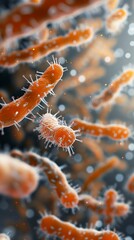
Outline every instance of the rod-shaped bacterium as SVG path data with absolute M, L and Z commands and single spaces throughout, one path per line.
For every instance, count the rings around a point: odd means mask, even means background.
M 72 122 L 72 127 L 75 131 L 75 129 L 79 129 L 80 133 L 87 134 L 91 136 L 98 137 L 107 137 L 117 141 L 122 140 L 128 139 L 130 136 L 131 135 L 130 130 L 127 126 L 119 124 L 107 124 L 109 125 L 97 124 L 92 123 L 79 119 L 73 119 Z
M 72 31 L 66 35 L 64 36 L 60 36 L 55 38 L 32 46 L 26 49 L 22 50 L 15 51 L 9 54 L 2 55 L 0 59 L 0 66 L 8 68 L 13 67 L 19 64 L 20 63 L 28 62 L 32 62 L 32 63 L 39 60 L 44 57 L 53 52 L 60 51 L 68 47 L 76 47 L 84 43 L 91 41 L 93 37 L 93 32 L 91 28 L 87 27 L 83 29 L 77 29 Z
M 90 229 L 78 228 L 74 225 L 68 222 L 66 222 L 62 221 L 53 215 L 49 215 L 43 217 L 40 222 L 40 229 L 45 232 L 51 235 L 55 235 L 61 239 L 76 240 L 92 240 L 90 239 L 95 240 L 119 240 L 120 238 L 116 233 L 108 230 L 96 231 L 98 230 Z
M 110 83 L 110 85 L 103 91 L 99 95 L 94 97 L 92 101 L 92 106 L 95 108 L 100 108 L 100 107 L 109 103 L 113 102 L 115 98 L 120 92 L 124 86 L 129 85 L 131 84 L 134 79 L 134 70 L 132 69 L 128 69 L 124 71 L 120 76 Z
M 79 200 L 77 192 L 74 188 L 71 187 L 67 181 L 66 177 L 65 175 L 57 164 L 52 161 L 48 158 L 39 156 L 40 155 L 30 152 L 28 152 L 24 154 L 24 158 L 28 159 L 27 160 L 32 158 L 32 160 L 37 161 L 40 166 L 43 170 L 47 177 L 50 183 L 56 192 L 61 202 L 64 206 L 66 208 L 73 208 L 77 206 Z
M 45 102 L 44 101 L 44 97 L 45 97 L 52 91 L 55 86 L 60 80 L 63 74 L 63 69 L 61 65 L 57 64 L 51 64 L 43 74 L 35 81 L 31 81 L 28 89 L 26 89 L 26 93 L 21 97 L 9 103 L 4 105 L 0 110 L 0 127 L 1 129 L 14 125 L 18 126 L 18 123 L 24 119 L 36 106 L 38 106 L 41 101 Z

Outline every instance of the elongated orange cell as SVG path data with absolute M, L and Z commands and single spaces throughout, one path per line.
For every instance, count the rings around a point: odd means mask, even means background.
M 35 32 L 36 32 L 46 23 L 52 23 L 56 21 L 71 15 L 75 14 L 79 14 L 79 12 L 84 11 L 84 10 L 92 7 L 92 6 L 96 7 L 96 4 L 101 5 L 103 2 L 103 0 L 82 0 L 84 1 L 78 0 L 69 1 L 67 0 L 55 0 L 51 1 L 47 0 L 43 0 L 39 3 L 41 4 L 36 4 L 28 3 L 20 4 L 7 14 L 5 15 L 0 18 L 0 45 L 5 44 L 9 41 L 20 38 L 26 36 L 28 36 Z
M 32 63 L 44 57 L 53 52 L 58 51 L 58 52 L 61 50 L 71 46 L 74 47 L 76 47 L 91 40 L 93 37 L 93 32 L 91 28 L 87 28 L 83 29 L 80 29 L 71 31 L 71 32 L 64 36 L 57 37 L 51 40 L 46 41 L 42 43 L 35 45 L 23 50 L 19 50 L 11 53 L 12 54 L 1 56 L 0 61 L 0 66 L 7 67 L 12 67 L 24 62 L 32 62 Z
M 9 236 L 8 236 L 5 234 L 0 234 L 0 240 L 10 240 Z
M 114 206 L 117 200 L 118 196 L 117 192 L 113 189 L 108 189 L 110 190 L 106 191 L 105 195 L 105 199 L 104 203 L 105 207 L 104 213 L 106 217 L 105 218 L 106 223 L 109 224 L 113 222 L 114 214 L 115 216 L 114 210 Z
M 82 187 L 82 191 L 85 191 L 88 187 L 89 186 L 95 181 L 99 178 L 101 177 L 108 172 L 113 170 L 115 168 L 120 168 L 120 165 L 122 165 L 121 161 L 117 158 L 119 157 L 114 156 L 110 158 L 105 162 L 101 164 L 88 176 L 86 180 L 83 184 Z
M 39 176 L 36 170 L 32 167 L 25 163 L 6 154 L 2 154 L 1 152 L 0 157 L 0 173 L 1 171 L 0 180 L 0 194 L 6 195 L 13 198 L 23 198 L 28 196 L 34 191 L 35 191 L 38 185 L 39 180 Z
M 14 125 L 16 125 L 21 121 L 37 106 L 38 106 L 41 101 L 44 101 L 44 96 L 45 98 L 52 89 L 53 91 L 53 89 L 60 80 L 63 74 L 63 68 L 58 64 L 51 64 L 47 69 L 42 75 L 40 78 L 30 84 L 29 88 L 27 89 L 25 94 L 21 97 L 7 104 L 0 109 L 0 129 Z
M 86 194 L 81 194 L 79 197 L 79 204 L 85 206 L 94 212 L 100 215 L 102 215 L 104 216 L 104 220 L 106 224 L 110 224 L 114 223 L 115 218 L 123 217 L 124 216 L 128 215 L 128 214 L 130 210 L 130 204 L 128 203 L 120 202 L 119 196 L 117 191 L 115 189 L 111 188 L 105 192 L 104 200 L 97 200 L 91 196 Z M 118 201 L 119 199 L 119 203 Z
M 96 200 L 95 198 L 87 194 L 83 194 L 79 195 L 79 203 L 80 205 L 84 205 L 91 210 L 99 214 L 103 214 L 104 206 L 103 202 L 101 201 Z
M 116 9 L 119 3 L 119 0 L 106 0 L 106 7 L 108 11 L 112 11 Z
M 126 21 L 128 16 L 128 12 L 127 9 L 123 8 L 118 8 L 120 9 L 117 9 L 113 12 L 112 13 L 106 20 L 106 27 L 108 31 L 108 32 L 112 33 L 116 33 L 120 31 L 120 30 L 123 26 Z
M 121 125 L 109 124 L 110 125 L 95 124 L 78 119 L 74 119 L 72 122 L 72 127 L 75 131 L 75 129 L 79 129 L 81 133 L 88 134 L 91 136 L 100 137 L 107 137 L 117 141 L 127 139 L 130 137 L 130 130 L 126 126 L 119 124 Z
M 134 193 L 134 173 L 132 173 L 129 178 L 127 182 L 127 189 L 130 193 Z
M 40 163 L 40 167 L 42 167 L 44 171 L 44 172 L 47 176 L 50 183 L 54 188 L 61 202 L 64 206 L 66 208 L 73 208 L 77 206 L 79 200 L 77 192 L 71 187 L 67 181 L 66 177 L 58 165 L 49 159 L 44 157 L 42 157 L 37 154 L 30 152 L 27 153 L 23 156 L 27 158 L 26 159 L 32 158 L 33 159 L 39 163 Z
M 130 207 L 129 203 L 119 202 L 118 203 L 119 197 L 118 192 L 115 190 L 111 188 L 112 189 L 110 189 L 105 192 L 104 203 L 104 213 L 103 213 L 105 216 L 105 223 L 108 224 L 112 224 L 114 221 L 115 217 L 120 217 L 125 216 L 129 213 Z
M 61 239 L 66 239 L 71 240 L 75 239 L 80 240 L 84 240 L 84 239 L 88 240 L 92 239 L 93 240 L 120 240 L 120 237 L 114 232 L 107 230 L 98 231 L 90 228 L 91 229 L 78 228 L 74 225 L 70 223 L 62 221 L 53 215 L 49 215 L 43 217 L 40 222 L 40 229 L 45 232 L 51 235 L 55 235 Z
M 109 103 L 110 101 L 111 103 L 114 99 L 120 92 L 124 86 L 129 85 L 131 84 L 134 79 L 134 70 L 132 69 L 127 69 L 116 79 L 112 82 L 111 83 L 105 90 L 100 93 L 100 95 L 94 97 L 92 101 L 92 105 L 94 108 L 98 108 Z

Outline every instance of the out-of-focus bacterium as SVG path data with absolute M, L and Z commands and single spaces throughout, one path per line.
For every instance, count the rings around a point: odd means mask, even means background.
M 112 11 L 116 9 L 119 4 L 119 0 L 106 0 L 106 9 L 111 12 Z
M 132 173 L 129 178 L 127 182 L 127 187 L 126 185 L 128 192 L 129 190 L 129 192 L 134 194 L 134 173 Z
M 87 190 L 89 186 L 99 178 L 102 177 L 102 176 L 110 171 L 114 170 L 116 168 L 123 170 L 124 170 L 125 166 L 124 167 L 124 163 L 122 163 L 118 157 L 114 156 L 110 158 L 106 161 L 102 163 L 88 176 L 86 180 L 83 184 L 82 187 L 82 191 L 83 191 Z
M 89 134 L 90 136 L 101 137 L 107 137 L 112 139 L 113 140 L 119 141 L 120 140 L 124 140 L 129 138 L 131 134 L 129 128 L 124 125 L 118 124 L 112 124 L 106 125 L 100 124 L 96 124 L 84 121 L 84 120 L 77 119 L 73 119 L 72 123 L 72 127 L 75 131 L 75 129 L 79 129 L 80 133 Z
M 24 89 L 25 93 L 23 96 L 7 104 L 2 104 L 3 106 L 0 110 L 0 129 L 14 125 L 17 127 L 19 127 L 18 123 L 24 119 L 35 107 L 39 105 L 41 101 L 45 103 L 44 97 L 46 97 L 53 89 L 60 80 L 63 74 L 64 69 L 63 69 L 61 65 L 54 63 L 49 66 L 45 72 L 40 75 L 39 79 L 30 82 L 27 78 L 27 80 L 30 84 L 29 88 L 28 89 Z
M 0 193 L 4 195 L 6 195 L 13 198 L 24 198 L 28 196 L 34 191 L 35 191 L 38 185 L 39 179 L 39 174 L 37 170 L 26 163 L 18 159 L 16 159 L 6 154 L 2 154 L 1 152 L 0 157 L 0 173 L 1 171 L 0 180 Z
M 27 160 L 31 159 L 34 160 L 40 164 L 40 166 L 43 170 L 44 172 L 47 176 L 50 183 L 54 188 L 61 202 L 64 206 L 66 208 L 73 208 L 77 206 L 78 204 L 79 198 L 76 190 L 69 185 L 69 183 L 68 183 L 64 173 L 63 173 L 58 165 L 49 159 L 45 157 L 42 157 L 34 153 L 30 152 L 24 154 L 24 158 L 28 159 Z
M 92 106 L 95 108 L 99 108 L 104 105 L 109 104 L 107 103 L 113 102 L 113 101 L 115 98 L 120 92 L 124 86 L 129 85 L 131 84 L 134 79 L 134 70 L 132 69 L 128 69 L 124 71 L 120 76 L 110 83 L 110 84 L 105 90 L 100 93 L 100 95 L 94 97 L 92 102 Z
M 47 113 L 42 116 L 41 117 L 39 121 L 39 128 L 38 126 L 35 130 L 39 131 L 40 135 L 39 138 L 45 139 L 45 142 L 48 144 L 46 145 L 53 144 L 64 149 L 68 151 L 70 155 L 73 153 L 73 146 L 72 148 L 73 143 L 77 140 L 78 141 L 80 140 L 75 137 L 79 136 L 79 131 L 77 130 L 73 130 L 70 126 L 64 125 L 66 124 L 65 121 L 61 121 L 60 119 L 56 118 L 56 114 L 54 115 L 52 115 L 51 113 Z
M 32 63 L 39 60 L 44 57 L 53 52 L 58 51 L 58 52 L 68 47 L 76 47 L 84 43 L 91 41 L 93 38 L 93 31 L 91 28 L 87 27 L 83 29 L 77 29 L 72 31 L 66 35 L 64 36 L 57 37 L 53 39 L 46 41 L 40 43 L 32 46 L 26 49 L 22 50 L 15 51 L 11 53 L 8 55 L 2 55 L 0 59 L 0 66 L 9 68 L 18 65 L 19 63 L 28 62 L 32 62 Z
M 108 31 L 109 32 L 113 34 L 115 34 L 121 30 L 121 29 L 124 25 L 126 21 L 129 14 L 129 13 L 126 6 L 123 7 L 125 8 L 120 8 L 115 10 L 115 11 L 111 13 L 111 15 L 107 17 L 106 22 L 106 27 Z
M 106 224 L 113 224 L 115 219 L 117 218 L 127 216 L 130 211 L 130 205 L 129 203 L 125 203 L 120 201 L 118 193 L 115 189 L 111 188 L 105 192 L 104 199 L 103 201 L 97 200 L 91 196 L 87 194 L 83 194 L 79 195 L 79 203 L 80 205 L 84 205 L 91 210 L 96 213 L 104 216 L 104 220 Z
M 90 240 L 88 239 L 97 240 L 120 240 L 120 237 L 114 232 L 107 230 L 99 231 L 92 229 L 77 228 L 76 226 L 70 223 L 62 221 L 53 215 L 47 215 L 43 217 L 40 222 L 40 229 L 45 232 L 51 235 L 55 235 L 60 238 L 62 239 L 73 240 L 79 239 L 80 240 Z
M 46 24 L 56 22 L 54 21 L 60 20 L 74 14 L 76 15 L 88 8 L 90 9 L 92 6 L 101 5 L 105 2 L 102 0 L 82 0 L 84 1 L 78 0 L 69 1 L 67 0 L 59 0 L 49 1 L 43 0 L 38 4 L 34 4 L 28 3 L 20 4 L 7 14 L 1 17 L 0 20 L 0 45 L 6 44 L 6 43 L 15 39 L 16 40 L 22 37 L 28 36 L 36 32 L 46 23 Z
M 1 235 L 0 233 L 0 240 L 10 240 L 9 236 L 7 236 L 7 235 L 2 233 Z
M 129 204 L 122 202 L 116 202 L 119 200 L 119 196 L 116 190 L 115 190 L 111 188 L 112 189 L 110 189 L 105 192 L 104 201 L 104 207 L 105 205 L 104 210 L 105 220 L 106 224 L 110 224 L 113 223 L 115 217 L 121 217 L 127 215 L 129 212 L 130 208 Z

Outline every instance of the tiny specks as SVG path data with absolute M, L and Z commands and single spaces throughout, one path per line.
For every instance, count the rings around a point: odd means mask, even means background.
M 62 11 L 67 13 L 70 12 L 71 8 L 65 4 L 64 3 L 60 3 L 58 6 L 58 9 L 62 10 Z
M 15 113 L 15 116 L 17 116 L 19 112 L 17 110 Z
M 53 6 L 48 9 L 48 14 L 51 16 L 55 14 L 56 14 L 57 10 L 56 7 Z
M 14 14 L 12 18 L 14 22 L 20 22 L 21 20 L 21 16 L 17 14 Z
M 9 37 L 13 35 L 13 25 L 12 24 L 8 24 L 6 27 L 6 36 Z
M 27 103 L 26 103 L 22 106 L 25 107 L 29 104 Z
M 35 20 L 37 19 L 30 19 L 30 23 L 32 27 L 36 27 L 38 24 L 39 23 Z
M 31 32 L 31 26 L 27 26 L 23 25 L 21 27 L 21 32 L 27 32 L 27 34 L 30 30 Z
M 25 8 L 25 6 L 21 8 L 21 13 L 25 15 L 32 13 L 33 11 L 32 7 L 30 7 L 26 6 Z

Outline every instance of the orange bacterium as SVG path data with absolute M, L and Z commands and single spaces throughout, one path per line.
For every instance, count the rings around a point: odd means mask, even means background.
M 119 240 L 120 238 L 116 233 L 108 230 L 99 231 L 92 229 L 77 228 L 76 226 L 70 223 L 62 221 L 53 215 L 47 215 L 43 217 L 40 222 L 40 229 L 45 232 L 51 235 L 55 235 L 60 238 L 62 239 L 66 239 L 70 240 L 77 239 L 81 240 L 85 239 L 90 240 L 88 239 L 96 240 L 100 240 L 98 239 L 105 240 Z
M 134 79 L 134 70 L 132 69 L 128 69 L 124 71 L 120 76 L 110 83 L 110 85 L 103 91 L 99 95 L 94 97 L 92 102 L 92 106 L 95 108 L 98 108 L 109 103 L 113 102 L 113 101 L 115 98 L 120 92 L 124 86 L 129 85 L 131 84 Z
M 53 39 L 48 40 L 35 45 L 33 45 L 26 49 L 22 50 L 14 51 L 11 53 L 7 55 L 7 54 L 1 56 L 0 61 L 0 66 L 8 68 L 13 67 L 19 64 L 19 63 L 28 62 L 32 62 L 32 63 L 39 60 L 44 57 L 53 52 L 60 51 L 68 47 L 76 47 L 84 43 L 91 41 L 93 37 L 93 31 L 91 28 L 87 27 L 88 28 L 81 29 L 77 29 L 70 32 L 66 35 L 64 36 L 60 36 Z
M 24 198 L 28 196 L 34 191 L 35 191 L 38 185 L 39 179 L 39 175 L 37 171 L 38 170 L 33 167 L 32 167 L 26 163 L 21 161 L 21 160 L 14 158 L 6 154 L 2 154 L 1 152 L 0 157 L 0 173 L 1 171 L 0 180 L 0 193 L 4 195 L 6 195 L 13 198 Z
M 91 136 L 100 137 L 107 137 L 117 141 L 127 139 L 130 137 L 130 132 L 129 128 L 124 125 L 118 124 L 107 124 L 109 125 L 97 124 L 92 123 L 79 119 L 73 119 L 72 122 L 72 127 L 75 131 L 75 129 L 79 129 L 80 131 L 80 133 L 87 134 Z
M 79 136 L 79 132 L 78 130 L 74 130 L 69 126 L 66 125 L 65 121 L 62 121 L 55 116 L 58 114 L 52 115 L 52 114 L 47 112 L 47 113 L 40 117 L 39 124 L 39 128 L 38 126 L 35 130 L 39 131 L 40 135 L 39 134 L 39 138 L 45 139 L 45 143 L 46 141 L 47 145 L 52 144 L 62 148 L 68 151 L 70 155 L 73 153 L 73 148 L 72 146 L 75 141 L 81 141 L 75 137 Z
M 129 178 L 127 182 L 127 189 L 130 193 L 134 193 L 134 173 L 132 173 Z
M 55 86 L 60 80 L 63 74 L 63 69 L 60 64 L 55 63 L 50 65 L 44 73 L 35 81 L 34 81 L 29 82 L 28 78 L 27 80 L 30 84 L 29 88 L 25 90 L 25 94 L 21 97 L 9 103 L 4 105 L 0 110 L 0 127 L 1 129 L 14 125 L 19 128 L 19 122 L 23 120 L 35 107 L 39 105 L 41 101 L 45 103 L 44 97 L 45 97 L 52 91 Z
M 126 7 L 117 9 L 113 12 L 111 14 L 106 20 L 106 27 L 108 31 L 109 32 L 114 34 L 118 32 L 123 26 L 126 21 L 128 16 L 128 12 Z
M 71 187 L 67 181 L 65 174 L 62 171 L 58 165 L 48 158 L 39 156 L 39 155 L 32 152 L 26 152 L 28 153 L 24 153 L 24 158 L 28 159 L 31 158 L 36 161 L 40 164 L 40 166 L 43 170 L 43 171 L 47 176 L 50 183 L 55 190 L 58 196 L 58 197 L 65 208 L 73 208 L 77 206 L 79 200 L 77 192 L 74 188 Z

